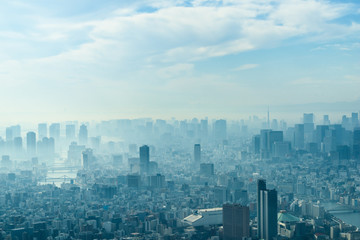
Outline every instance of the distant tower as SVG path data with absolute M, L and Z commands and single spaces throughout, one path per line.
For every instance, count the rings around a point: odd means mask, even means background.
M 45 137 L 47 137 L 47 124 L 45 123 L 39 123 L 38 126 L 38 134 L 39 140 L 41 140 Z
M 201 161 L 201 145 L 199 144 L 195 144 L 194 147 L 194 163 L 199 164 Z
M 53 138 L 54 138 L 54 139 L 56 143 L 57 144 L 58 144 L 60 137 L 60 123 L 54 123 L 50 125 L 49 130 L 49 136 Z
M 140 174 L 147 174 L 149 170 L 149 147 L 147 145 L 143 145 L 139 150 L 140 158 Z
M 214 136 L 216 140 L 220 140 L 221 141 L 226 140 L 227 136 L 227 125 L 226 120 L 221 119 L 216 121 L 215 120 L 214 129 Z
M 79 135 L 79 145 L 87 145 L 88 139 L 88 133 L 87 126 L 83 124 L 80 126 Z
M 83 167 L 84 169 L 88 169 L 91 164 L 92 164 L 93 158 L 93 153 L 92 149 L 88 148 L 89 149 L 84 149 L 86 150 L 82 152 L 82 161 Z
M 73 124 L 70 124 L 66 125 L 66 140 L 69 142 L 73 141 L 75 138 L 75 125 Z
M 27 148 L 27 154 L 32 157 L 36 155 L 36 133 L 34 132 L 28 132 L 26 136 Z
M 20 137 L 15 137 L 13 141 L 14 141 L 14 148 L 15 154 L 20 154 L 22 151 L 22 138 Z
M 240 205 L 241 204 L 224 204 L 223 207 L 223 222 L 224 240 L 232 240 L 243 239 L 243 237 L 249 237 L 250 235 L 250 229 L 249 224 L 250 220 L 249 213 L 249 207 Z

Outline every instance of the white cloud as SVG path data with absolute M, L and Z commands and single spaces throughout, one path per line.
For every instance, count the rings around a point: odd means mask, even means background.
M 340 23 L 335 20 L 355 11 L 351 4 L 342 4 L 325 1 L 278 0 L 274 1 L 254 0 L 192 1 L 189 7 L 185 7 L 184 1 L 163 1 L 135 1 L 128 6 L 116 9 L 95 17 L 90 14 L 80 18 L 60 17 L 55 18 L 47 16 L 29 17 L 29 23 L 22 18 L 24 29 L 5 30 L 0 33 L 0 74 L 2 83 L 9 88 L 14 89 L 18 86 L 27 86 L 30 93 L 23 93 L 35 98 L 45 92 L 50 99 L 66 90 L 83 97 L 90 102 L 92 94 L 97 93 L 109 103 L 113 97 L 117 101 L 129 99 L 141 99 L 142 95 L 137 92 L 139 88 L 146 92 L 145 88 L 156 82 L 158 87 L 164 79 L 170 79 L 178 84 L 182 84 L 179 79 L 184 76 L 205 86 L 208 79 L 202 80 L 194 75 L 196 63 L 208 59 L 279 46 L 285 41 L 293 39 L 300 41 L 320 42 L 325 45 L 331 43 L 335 39 L 357 39 L 360 32 L 360 25 L 355 22 L 349 25 Z M 228 83 L 224 85 L 221 76 L 211 79 L 211 93 L 225 96 L 227 91 L 242 88 Z M 258 67 L 258 64 L 248 63 L 233 70 L 239 71 Z M 307 79 L 301 79 L 293 82 L 294 86 L 317 82 Z M 206 102 L 209 97 L 205 92 L 197 95 L 200 102 Z M 146 12 L 138 11 L 145 4 L 156 9 Z M 232 101 L 236 99 L 235 91 L 231 91 Z M 10 102 L 13 96 L 3 95 Z M 170 96 L 181 98 L 181 94 L 173 90 L 179 96 Z M 69 101 L 76 98 L 68 95 Z

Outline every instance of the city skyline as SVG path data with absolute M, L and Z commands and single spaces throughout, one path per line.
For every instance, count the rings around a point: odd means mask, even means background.
M 128 1 L 74 2 L 66 1 L 29 3 L 24 1 L 14 1 L 3 4 L 0 15 L 3 21 L 0 31 L 1 38 L 0 73 L 3 91 L 2 98 L 5 103 L 1 109 L 1 119 L 5 122 L 13 122 L 22 119 L 32 122 L 80 119 L 107 119 L 149 117 L 186 118 L 190 116 L 235 118 L 239 116 L 266 111 L 268 105 L 276 112 L 286 113 L 294 109 L 304 112 L 328 111 L 341 112 L 358 111 L 360 81 L 359 42 L 360 29 L 359 20 L 360 4 L 355 1 L 256 1 Z

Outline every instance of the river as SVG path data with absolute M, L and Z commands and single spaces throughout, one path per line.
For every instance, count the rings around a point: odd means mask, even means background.
M 360 228 L 360 212 L 351 212 L 347 213 L 339 212 L 334 212 L 336 213 L 332 213 L 332 215 L 340 219 L 346 223 L 357 227 Z M 339 205 L 339 204 L 331 202 L 326 202 L 328 203 L 324 203 L 320 204 L 326 209 L 324 210 L 333 209 L 340 206 Z M 340 207 L 344 207 L 343 205 Z

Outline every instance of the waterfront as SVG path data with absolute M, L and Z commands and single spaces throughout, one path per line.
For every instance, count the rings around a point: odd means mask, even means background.
M 357 227 L 360 228 L 360 212 L 332 212 L 331 214 L 336 217 L 340 219 L 346 223 Z M 322 203 L 322 206 L 327 210 L 336 208 L 340 206 L 343 208 L 347 206 L 345 205 L 340 205 L 334 202 L 328 202 L 326 203 Z M 351 209 L 350 207 L 349 210 Z
M 72 167 L 67 167 L 65 162 L 61 159 L 62 160 L 58 159 L 54 162 L 53 166 L 49 167 L 47 172 L 46 174 L 46 178 L 41 181 L 37 182 L 42 185 L 47 184 L 53 184 L 59 187 L 60 187 L 62 183 L 70 183 L 71 180 L 76 178 L 78 169 L 70 168 Z

